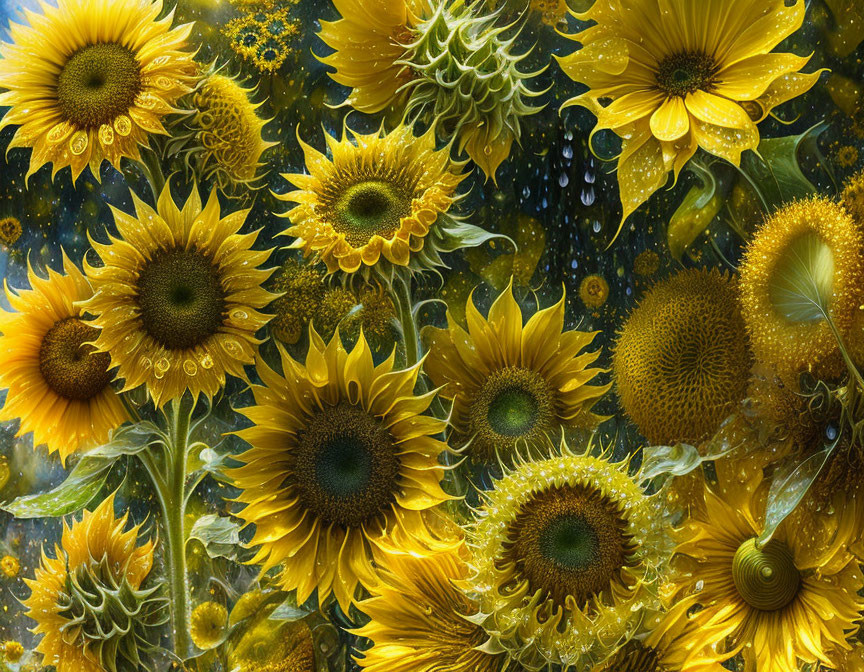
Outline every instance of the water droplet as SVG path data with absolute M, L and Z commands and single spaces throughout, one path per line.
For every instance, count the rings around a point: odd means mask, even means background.
M 195 376 L 198 371 L 198 367 L 196 363 L 191 359 L 186 359 L 183 364 L 183 368 L 185 373 L 190 376 Z
M 127 136 L 131 133 L 132 125 L 130 118 L 125 115 L 119 115 L 114 121 L 114 128 L 117 133 L 122 136 Z
M 85 152 L 89 143 L 89 139 L 86 131 L 80 130 L 73 135 L 69 145 L 70 150 L 74 156 L 80 155 Z

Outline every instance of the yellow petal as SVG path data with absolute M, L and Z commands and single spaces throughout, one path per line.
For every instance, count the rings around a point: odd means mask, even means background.
M 689 116 L 683 99 L 679 96 L 673 96 L 666 99 L 650 118 L 650 126 L 652 133 L 658 140 L 671 142 L 683 136 L 689 131 L 690 125 Z

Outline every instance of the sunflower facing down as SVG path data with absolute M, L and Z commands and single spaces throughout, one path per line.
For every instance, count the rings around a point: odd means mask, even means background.
M 305 366 L 295 361 L 280 347 L 282 376 L 259 360 L 256 368 L 264 384 L 251 386 L 256 404 L 241 410 L 255 425 L 236 433 L 253 447 L 237 458 L 245 465 L 228 473 L 242 491 L 236 500 L 248 505 L 238 515 L 257 529 L 249 545 L 260 547 L 251 562 L 262 565 L 262 572 L 281 564 L 281 588 L 296 592 L 297 604 L 305 602 L 316 588 L 319 606 L 333 593 L 346 614 L 359 584 L 367 588 L 376 583 L 376 564 L 386 563 L 386 555 L 402 552 L 421 553 L 449 547 L 451 542 L 443 541 L 431 509 L 451 498 L 440 487 L 445 467 L 438 462 L 447 445 L 434 437 L 443 431 L 445 422 L 425 415 L 435 393 L 413 396 L 420 365 L 404 370 L 394 370 L 394 354 L 375 367 L 370 349 L 363 334 L 350 352 L 344 349 L 338 331 L 327 345 L 312 329 Z
M 856 631 L 864 600 L 857 593 L 864 585 L 857 558 L 848 550 L 861 539 L 862 510 L 841 492 L 836 493 L 828 507 L 803 502 L 782 522 L 773 536 L 761 549 L 755 543 L 763 528 L 767 487 L 761 468 L 745 474 L 731 467 L 718 476 L 717 484 L 707 483 L 692 518 L 678 531 L 682 573 L 678 577 L 681 594 L 690 594 L 701 608 L 695 618 L 700 626 L 692 632 L 691 646 L 701 648 L 706 633 L 717 627 L 728 629 L 727 651 L 742 652 L 745 672 L 798 672 L 800 661 L 833 667 L 848 651 L 847 636 Z M 825 515 L 822 509 L 832 509 L 832 516 Z
M 160 0 L 60 0 L 57 7 L 42 3 L 43 15 L 25 11 L 30 26 L 10 23 L 11 43 L 0 44 L 0 89 L 8 89 L 0 95 L 0 106 L 10 106 L 0 126 L 20 125 L 8 147 L 32 147 L 28 177 L 46 163 L 53 163 L 52 175 L 70 165 L 74 181 L 87 166 L 98 181 L 101 163 L 106 159 L 119 171 L 121 157 L 139 160 L 139 145 L 146 145 L 150 134 L 167 134 L 160 119 L 176 110 L 172 107 L 179 97 L 190 91 L 198 72 L 191 52 L 184 50 L 192 24 L 171 29 L 173 11 L 158 21 L 163 6 Z
M 461 546 L 453 551 L 418 557 L 410 555 L 396 556 L 390 559 L 387 572 L 382 573 L 380 583 L 371 589 L 372 597 L 359 603 L 357 607 L 370 617 L 370 622 L 353 633 L 369 639 L 374 643 L 357 660 L 361 667 L 369 672 L 502 672 L 507 657 L 501 653 L 489 653 L 479 648 L 487 638 L 483 627 L 465 618 L 477 614 L 477 606 L 463 590 L 468 570 L 466 548 Z
M 298 189 L 275 197 L 298 204 L 282 216 L 289 218 L 292 224 L 283 234 L 296 238 L 290 247 L 302 249 L 306 256 L 313 255 L 325 263 L 330 274 L 338 270 L 348 273 L 389 265 L 414 269 L 427 269 L 442 265 L 438 251 L 453 251 L 442 242 L 447 229 L 448 209 L 460 198 L 455 192 L 465 176 L 463 162 L 452 162 L 446 149 L 436 151 L 434 133 L 430 131 L 416 138 L 411 127 L 400 126 L 387 135 L 381 132 L 364 135 L 351 131 L 345 126 L 342 139 L 324 134 L 331 155 L 329 159 L 298 137 L 309 174 L 286 174 L 282 176 Z
M 577 52 L 557 59 L 567 76 L 588 86 L 589 90 L 563 104 L 584 106 L 597 116 L 598 122 L 591 134 L 609 128 L 623 139 L 617 170 L 623 210 L 621 223 L 667 181 L 670 170 L 676 175 L 699 148 L 738 165 L 743 151 L 756 148 L 760 138 L 757 126 L 776 106 L 806 92 L 816 83 L 822 70 L 808 75 L 798 72 L 810 59 L 787 53 L 771 53 L 772 49 L 801 26 L 805 13 L 805 0 L 796 0 L 790 7 L 785 0 L 734 0 L 702 2 L 697 7 L 689 0 L 597 0 L 587 12 L 573 15 L 580 20 L 596 23 L 569 38 L 582 44 Z
M 276 297 L 260 287 L 274 271 L 257 268 L 268 259 L 271 251 L 251 250 L 258 233 L 239 234 L 248 210 L 239 210 L 221 218 L 216 192 L 211 192 L 204 208 L 195 187 L 181 209 L 177 207 L 166 184 L 154 210 L 132 193 L 136 216 L 112 208 L 119 237 L 109 236 L 109 245 L 90 241 L 104 264 L 96 267 L 85 261 L 85 270 L 94 288 L 94 296 L 80 305 L 95 317 L 88 323 L 101 330 L 94 342 L 97 351 L 110 354 L 111 366 L 118 366 L 117 376 L 125 380 L 124 391 L 144 384 L 157 407 L 189 390 L 194 395 L 212 396 L 224 385 L 226 373 L 245 379 L 243 365 L 253 363 L 259 341 L 254 335 L 270 318 L 258 311 Z
M 592 341 L 596 333 L 563 330 L 565 296 L 552 306 L 534 314 L 523 327 L 523 313 L 513 297 L 512 282 L 494 302 L 486 319 L 481 315 L 470 297 L 466 305 L 467 332 L 448 314 L 448 329 L 427 329 L 430 350 L 425 370 L 435 385 L 443 387 L 441 395 L 454 401 L 450 421 L 458 446 L 466 446 L 471 457 L 481 462 L 495 462 L 496 456 L 508 461 L 517 453 L 547 448 L 558 441 L 564 428 L 591 428 L 604 419 L 590 412 L 593 405 L 609 389 L 609 385 L 593 386 L 587 384 L 602 370 L 588 367 L 599 357 L 599 351 L 582 352 Z
M 44 664 L 55 667 L 58 672 L 117 672 L 140 669 L 142 655 L 152 648 L 154 629 L 166 621 L 165 598 L 158 597 L 159 584 L 141 588 L 153 566 L 154 544 L 152 540 L 136 546 L 141 525 L 137 525 L 124 532 L 129 513 L 117 520 L 114 515 L 114 497 L 113 493 L 92 512 L 85 510 L 82 520 L 69 526 L 64 520 L 61 544 L 55 547 L 55 557 L 51 558 L 43 551 L 41 565 L 35 572 L 35 579 L 24 579 L 32 594 L 22 603 L 29 608 L 27 615 L 38 623 L 33 633 L 43 636 L 35 650 L 44 655 Z
M 652 586 L 671 556 L 672 545 L 667 536 L 661 497 L 646 495 L 639 484 L 640 475 L 628 476 L 629 461 L 613 463 L 603 457 L 575 454 L 563 443 L 559 457 L 520 463 L 495 483 L 494 489 L 482 493 L 484 501 L 467 533 L 472 553 L 469 592 L 477 595 L 480 611 L 470 619 L 483 627 L 490 636 L 483 649 L 490 651 L 504 650 L 526 669 L 538 670 L 550 663 L 581 668 L 600 663 L 636 633 L 644 611 L 656 602 Z
M 31 289 L 16 292 L 6 289 L 6 297 L 14 311 L 0 311 L 0 387 L 8 389 L 6 400 L 0 412 L 0 420 L 5 421 L 20 418 L 19 435 L 32 431 L 34 447 L 46 443 L 50 452 L 58 452 L 63 462 L 71 452 L 107 441 L 110 431 L 123 423 L 127 417 L 120 400 L 110 385 L 113 376 L 109 355 L 95 352 L 90 343 L 98 337 L 99 331 L 83 321 L 81 309 L 74 304 L 90 297 L 92 292 L 86 277 L 63 252 L 64 275 L 49 269 L 47 279 L 41 278 L 29 267 L 28 274 Z

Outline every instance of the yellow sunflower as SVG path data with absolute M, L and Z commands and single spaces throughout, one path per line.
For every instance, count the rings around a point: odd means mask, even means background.
M 848 549 L 862 537 L 862 508 L 846 498 L 844 493 L 835 493 L 829 504 L 805 501 L 782 522 L 771 539 L 760 549 L 755 542 L 762 532 L 768 484 L 761 469 L 744 472 L 732 464 L 718 475 L 717 483 L 705 483 L 704 498 L 694 509 L 693 516 L 678 532 L 680 542 L 676 550 L 682 560 L 679 590 L 692 595 L 700 609 L 695 617 L 702 627 L 693 630 L 691 644 L 696 649 L 704 645 L 705 633 L 718 626 L 730 631 L 726 650 L 743 654 L 745 672 L 768 670 L 772 672 L 798 672 L 800 662 L 831 666 L 848 651 L 847 636 L 856 631 L 864 600 L 857 594 L 864 584 L 857 558 Z M 715 464 L 731 461 L 727 456 Z
M 319 605 L 333 593 L 345 613 L 354 599 L 358 583 L 367 588 L 376 583 L 376 564 L 385 560 L 383 549 L 420 553 L 449 545 L 439 539 L 430 510 L 450 498 L 439 486 L 445 469 L 438 461 L 447 446 L 434 437 L 442 432 L 446 423 L 425 414 L 435 393 L 413 396 L 420 366 L 394 371 L 394 355 L 375 367 L 370 349 L 363 334 L 350 352 L 343 348 L 338 332 L 327 345 L 312 329 L 305 366 L 295 361 L 280 347 L 283 376 L 259 360 L 257 369 L 264 386 L 252 385 L 256 405 L 241 410 L 255 425 L 237 433 L 253 447 L 237 458 L 246 464 L 229 472 L 238 488 L 243 489 L 237 500 L 248 505 L 238 515 L 257 529 L 250 545 L 261 546 L 251 562 L 263 565 L 262 572 L 282 564 L 281 585 L 286 591 L 296 591 L 297 603 L 303 603 L 317 587 Z
M 64 275 L 49 269 L 47 279 L 40 278 L 30 267 L 27 274 L 32 289 L 14 292 L 6 288 L 6 297 L 14 311 L 0 311 L 0 387 L 8 389 L 5 403 L 0 412 L 0 420 L 5 421 L 20 418 L 19 435 L 32 431 L 34 446 L 46 444 L 50 452 L 58 452 L 63 462 L 70 453 L 107 441 L 110 431 L 123 423 L 127 418 L 122 403 L 110 384 L 113 375 L 109 355 L 95 352 L 90 343 L 96 340 L 100 331 L 85 323 L 77 302 L 88 299 L 92 294 L 88 280 L 63 252 Z
M 380 582 L 372 590 L 372 597 L 359 603 L 358 607 L 371 618 L 370 622 L 353 633 L 368 639 L 373 643 L 357 660 L 361 667 L 369 672 L 500 672 L 507 657 L 478 649 L 488 637 L 482 627 L 471 620 L 478 612 L 477 606 L 462 589 L 468 571 L 466 548 L 460 547 L 452 551 L 421 557 L 409 555 L 393 557 Z
M 224 384 L 227 373 L 245 379 L 243 365 L 253 363 L 259 342 L 254 335 L 270 318 L 258 311 L 276 297 L 260 287 L 274 271 L 257 268 L 268 258 L 272 250 L 251 250 L 258 233 L 239 234 L 249 210 L 240 210 L 221 218 L 217 193 L 212 191 L 204 208 L 195 187 L 181 209 L 176 206 L 167 184 L 158 200 L 156 211 L 132 193 L 136 214 L 132 216 L 113 207 L 113 212 L 119 238 L 111 236 L 109 244 L 91 243 L 104 264 L 97 267 L 85 262 L 85 270 L 94 288 L 94 296 L 80 305 L 95 316 L 88 324 L 101 329 L 94 343 L 98 351 L 110 354 L 111 366 L 118 366 L 118 377 L 125 380 L 124 391 L 144 384 L 158 407 L 190 390 L 193 395 L 213 396 Z
M 639 485 L 640 475 L 628 476 L 629 461 L 613 463 L 604 457 L 574 454 L 563 444 L 560 455 L 543 460 L 521 463 L 504 474 L 492 490 L 482 493 L 483 503 L 467 533 L 472 552 L 469 592 L 478 595 L 480 622 L 490 636 L 484 648 L 490 651 L 505 650 L 526 669 L 539 670 L 550 662 L 580 669 L 603 661 L 636 633 L 644 611 L 656 603 L 652 586 L 667 563 L 673 547 L 666 534 L 662 498 L 647 495 Z
M 409 126 L 399 126 L 390 133 L 357 134 L 344 127 L 342 139 L 324 134 L 331 154 L 330 160 L 299 138 L 309 174 L 283 174 L 284 178 L 298 188 L 276 198 L 298 204 L 284 214 L 293 224 L 283 234 L 296 238 L 290 246 L 324 261 L 330 274 L 338 270 L 351 273 L 379 265 L 382 259 L 396 267 L 427 268 L 443 265 L 438 255 L 446 229 L 443 220 L 452 204 L 459 199 L 455 192 L 466 175 L 463 171 L 464 162 L 452 162 L 446 149 L 435 151 L 435 136 L 431 130 L 416 138 Z
M 166 134 L 160 118 L 175 111 L 173 105 L 181 95 L 190 91 L 198 72 L 191 52 L 184 50 L 192 25 L 188 24 L 172 29 L 173 11 L 158 21 L 163 6 L 160 0 L 59 0 L 57 7 L 42 3 L 43 15 L 25 11 L 30 26 L 10 23 L 11 43 L 0 44 L 0 89 L 8 89 L 0 95 L 0 106 L 10 106 L 0 126 L 20 125 L 8 147 L 32 147 L 28 177 L 46 163 L 53 163 L 52 176 L 63 167 L 70 165 L 74 181 L 88 165 L 98 181 L 101 163 L 106 159 L 119 171 L 121 157 L 139 160 L 139 145 L 146 145 L 150 134 Z
M 61 544 L 55 547 L 55 557 L 51 558 L 43 551 L 41 565 L 35 572 L 35 579 L 24 579 L 32 593 L 23 603 L 29 610 L 26 614 L 38 623 L 33 633 L 43 636 L 35 650 L 44 655 L 44 664 L 55 667 L 58 672 L 102 672 L 124 667 L 138 669 L 142 655 L 151 646 L 153 629 L 165 622 L 164 599 L 157 596 L 158 584 L 148 588 L 141 588 L 153 565 L 154 544 L 152 540 L 136 546 L 141 525 L 137 525 L 124 532 L 129 513 L 117 520 L 114 515 L 114 497 L 113 493 L 92 512 L 85 511 L 82 520 L 69 525 L 64 522 Z
M 786 53 L 772 53 L 772 49 L 801 26 L 805 13 L 805 0 L 796 0 L 790 7 L 785 0 L 709 0 L 695 5 L 691 0 L 597 0 L 587 12 L 573 14 L 577 19 L 596 23 L 569 38 L 582 44 L 581 49 L 558 60 L 567 76 L 590 87 L 588 91 L 567 101 L 563 106 L 582 105 L 597 116 L 598 122 L 592 134 L 608 128 L 623 139 L 617 171 L 623 209 L 621 223 L 667 181 L 670 170 L 676 175 L 699 148 L 738 165 L 742 151 L 757 148 L 760 137 L 757 125 L 777 106 L 811 89 L 822 71 L 806 74 L 798 72 L 810 59 Z
M 512 282 L 494 302 L 486 319 L 481 315 L 470 297 L 466 306 L 467 332 L 448 314 L 448 329 L 427 329 L 430 350 L 425 370 L 435 385 L 443 387 L 441 395 L 454 401 L 450 421 L 457 445 L 467 446 L 471 456 L 481 462 L 493 462 L 497 455 L 506 460 L 521 452 L 547 448 L 559 440 L 563 428 L 591 428 L 604 419 L 592 413 L 590 408 L 609 390 L 609 385 L 595 386 L 587 384 L 602 370 L 588 367 L 599 357 L 599 351 L 582 352 L 592 341 L 597 332 L 563 331 L 565 296 L 549 308 L 536 312 L 523 327 L 523 313 L 513 297 Z
M 828 198 L 816 197 L 785 205 L 765 221 L 748 244 L 740 266 L 740 280 L 742 313 L 756 359 L 768 367 L 772 367 L 785 382 L 797 388 L 797 373 L 811 371 L 818 376 L 835 376 L 845 371 L 836 335 L 823 314 L 824 309 L 842 339 L 851 339 L 854 347 L 859 342 L 854 325 L 864 301 L 864 258 L 864 234 L 844 208 Z M 813 298 L 821 302 L 821 306 L 814 306 Z

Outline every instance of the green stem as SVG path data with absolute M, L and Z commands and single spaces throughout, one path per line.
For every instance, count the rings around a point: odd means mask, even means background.
M 398 310 L 406 353 L 406 364 L 408 368 L 417 364 L 420 356 L 420 348 L 418 331 L 413 312 L 413 303 L 410 288 L 411 281 L 409 276 L 400 276 L 397 280 L 395 290 Z
M 184 398 L 172 401 L 167 415 L 170 444 L 166 447 L 164 468 L 160 469 L 154 464 L 153 455 L 146 451 L 139 454 L 142 462 L 150 475 L 161 508 L 164 531 L 164 545 L 168 584 L 172 609 L 172 624 L 175 654 L 183 660 L 190 654 L 191 643 L 188 625 L 190 609 L 185 548 L 186 535 L 185 530 L 186 495 L 185 490 L 187 451 L 189 440 L 189 426 L 192 409 L 186 404 Z
M 154 203 L 158 202 L 159 197 L 165 185 L 165 179 L 157 152 L 150 147 L 143 147 L 141 153 L 141 160 L 140 164 L 153 193 Z

